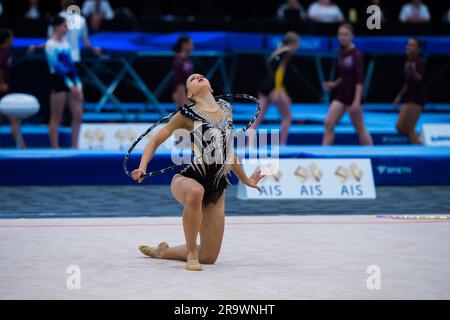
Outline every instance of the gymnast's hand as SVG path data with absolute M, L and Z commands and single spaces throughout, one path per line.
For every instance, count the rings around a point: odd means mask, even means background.
M 331 91 L 336 85 L 337 84 L 333 81 L 327 81 L 323 83 L 323 89 L 326 91 Z
M 261 170 L 257 170 L 248 178 L 245 184 L 249 187 L 251 187 L 256 189 L 259 191 L 260 191 L 260 187 L 256 184 L 266 175 L 262 175 L 261 173 Z
M 138 169 L 134 169 L 131 174 L 133 179 L 134 180 L 139 182 L 137 183 L 142 183 L 145 177 L 143 175 L 145 174 L 144 170 Z
M 94 54 L 98 56 L 102 54 L 102 49 L 99 47 L 93 47 L 92 50 L 93 50 Z
M 396 97 L 393 102 L 394 108 L 399 108 L 399 107 L 401 100 L 401 95 L 400 95 L 396 96 Z

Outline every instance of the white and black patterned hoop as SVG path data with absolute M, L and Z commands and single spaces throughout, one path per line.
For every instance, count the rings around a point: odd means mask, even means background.
M 137 144 L 149 133 L 156 127 L 163 122 L 172 118 L 180 110 L 178 110 L 169 114 L 158 121 L 150 127 L 134 141 L 128 150 L 124 157 L 123 164 L 123 169 L 126 175 L 131 176 L 131 172 L 127 168 L 127 164 L 131 153 Z M 227 94 L 223 95 L 215 96 L 216 100 L 221 99 L 239 99 L 250 100 L 256 104 L 256 110 L 255 114 L 248 124 L 243 128 L 243 132 L 247 131 L 258 117 L 260 112 L 260 101 L 256 98 L 250 95 L 244 94 Z M 148 177 L 158 175 L 182 166 L 185 164 L 176 164 L 178 165 L 173 165 L 166 168 L 142 174 L 141 177 Z M 193 106 L 194 104 L 187 106 L 189 108 Z

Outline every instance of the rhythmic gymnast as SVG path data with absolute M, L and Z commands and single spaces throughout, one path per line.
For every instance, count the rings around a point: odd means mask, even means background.
M 60 16 L 56 16 L 51 19 L 50 24 L 53 28 L 53 34 L 48 40 L 45 45 L 45 50 L 51 74 L 50 116 L 49 129 L 50 144 L 52 148 L 59 148 L 58 137 L 58 128 L 62 118 L 66 100 L 72 113 L 72 120 L 71 127 L 72 129 L 71 148 L 78 148 L 78 140 L 79 132 L 82 120 L 83 110 L 82 105 L 83 97 L 82 84 L 72 57 L 70 45 L 65 39 L 68 29 L 66 19 Z
M 420 144 L 420 138 L 416 131 L 416 125 L 426 102 L 426 90 L 424 81 L 425 69 L 425 64 L 424 60 L 420 58 L 420 43 L 418 39 L 414 38 L 410 38 L 407 44 L 406 49 L 407 60 L 403 68 L 404 76 L 404 85 L 394 101 L 394 105 L 398 105 L 403 100 L 403 104 L 400 110 L 397 125 L 398 132 L 406 136 L 408 136 L 412 144 Z
M 353 43 L 353 27 L 349 24 L 342 24 L 338 31 L 338 35 L 340 46 L 340 51 L 338 63 L 338 71 L 340 75 L 337 80 L 323 83 L 324 89 L 328 91 L 336 88 L 336 94 L 329 109 L 327 117 L 325 121 L 325 132 L 322 145 L 332 145 L 334 141 L 334 128 L 346 111 L 348 112 L 352 121 L 354 127 L 359 137 L 359 143 L 362 145 L 373 145 L 371 136 L 367 130 L 363 119 L 362 96 L 364 76 L 364 63 L 362 54 Z
M 275 103 L 282 117 L 280 143 L 282 145 L 287 145 L 287 140 L 289 127 L 292 121 L 291 106 L 291 99 L 287 91 L 284 86 L 285 71 L 292 56 L 299 48 L 300 38 L 298 34 L 292 31 L 285 33 L 283 41 L 283 45 L 272 53 L 269 58 L 270 67 L 269 74 L 262 84 L 260 90 L 258 99 L 261 101 L 261 113 L 252 126 L 252 129 L 256 130 L 259 125 L 263 122 L 265 114 L 268 108 L 270 103 Z M 249 135 L 249 146 L 256 146 L 256 137 L 253 135 Z
M 10 74 L 12 66 L 12 58 L 11 47 L 13 39 L 13 34 L 12 30 L 8 29 L 0 29 L 0 99 L 7 95 L 11 90 L 11 80 Z M 19 125 L 18 120 L 12 117 L 8 117 L 11 129 L 12 135 L 17 142 L 20 148 L 26 148 L 25 142 L 23 138 L 19 133 Z M 3 121 L 3 116 L 0 112 L 0 125 Z
M 186 96 L 186 89 L 185 84 L 187 79 L 190 75 L 194 73 L 194 66 L 193 62 L 189 57 L 194 47 L 193 41 L 190 37 L 186 36 L 180 36 L 175 44 L 174 43 L 173 49 L 176 54 L 173 60 L 172 67 L 174 74 L 174 89 L 172 95 L 172 97 L 177 107 L 178 108 L 189 103 L 189 102 Z
M 191 145 L 194 152 L 194 158 L 178 173 L 174 175 L 171 185 L 171 190 L 175 199 L 184 206 L 183 213 L 183 225 L 186 243 L 172 248 L 165 242 L 160 243 L 157 247 L 142 246 L 138 247 L 142 253 L 153 258 L 187 261 L 186 270 L 202 271 L 202 264 L 213 264 L 219 256 L 224 230 L 224 214 L 225 192 L 227 186 L 230 182 L 228 176 L 231 169 L 242 183 L 248 186 L 259 190 L 257 184 L 263 176 L 260 171 L 256 171 L 251 177 L 247 177 L 242 168 L 234 151 L 234 126 L 232 118 L 232 107 L 228 102 L 222 99 L 217 100 L 213 95 L 209 81 L 203 76 L 199 74 L 193 74 L 186 80 L 187 96 L 193 103 L 182 107 L 148 142 L 143 152 L 140 163 L 139 168 L 132 171 L 131 176 L 135 181 L 142 182 L 146 174 L 147 166 L 159 145 L 165 141 L 176 129 L 186 129 L 189 133 Z M 124 165 L 126 173 L 126 164 L 129 154 L 127 154 Z M 200 234 L 200 245 L 197 245 L 197 238 Z M 258 112 L 250 123 L 254 122 Z

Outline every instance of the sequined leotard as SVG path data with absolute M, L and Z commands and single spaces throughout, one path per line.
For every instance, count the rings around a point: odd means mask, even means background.
M 233 149 L 234 143 L 234 125 L 231 117 L 232 113 L 231 105 L 221 98 L 217 101 L 221 110 L 220 117 L 211 117 L 194 105 L 185 106 L 180 109 L 180 113 L 184 116 L 194 121 L 194 128 L 190 135 L 191 144 L 193 149 L 193 159 L 178 173 L 184 176 L 194 179 L 204 187 L 203 206 L 214 203 L 219 199 L 230 182 L 229 176 L 234 157 Z

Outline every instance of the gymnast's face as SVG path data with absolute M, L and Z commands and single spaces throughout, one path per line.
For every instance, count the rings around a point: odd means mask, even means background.
M 410 38 L 406 46 L 406 54 L 409 56 L 413 56 L 418 54 L 419 50 L 419 45 L 416 39 Z
M 183 43 L 182 51 L 187 52 L 185 53 L 189 54 L 193 51 L 194 47 L 192 39 L 187 41 Z
M 350 46 L 353 40 L 353 33 L 348 28 L 344 27 L 340 27 L 338 32 L 338 36 L 339 40 L 341 46 L 346 47 Z
M 68 27 L 66 22 L 63 23 L 57 26 L 55 26 L 55 33 L 62 36 L 66 35 L 68 31 Z
M 212 89 L 209 80 L 204 77 L 203 75 L 199 74 L 191 74 L 186 81 L 187 97 L 192 100 L 195 96 L 204 91 L 207 91 L 212 92 Z
M 300 47 L 300 40 L 298 41 L 292 42 L 287 45 L 288 46 L 290 51 L 294 52 L 298 50 Z

